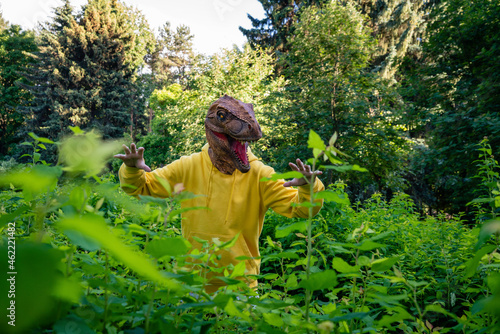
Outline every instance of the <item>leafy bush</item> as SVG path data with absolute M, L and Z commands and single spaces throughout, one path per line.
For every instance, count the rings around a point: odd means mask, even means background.
M 191 251 L 191 244 L 180 235 L 179 203 L 194 195 L 171 190 L 173 197 L 166 199 L 143 197 L 138 200 L 124 195 L 113 181 L 113 176 L 96 174 L 104 165 L 104 160 L 87 166 L 73 155 L 68 155 L 63 166 L 49 166 L 37 161 L 1 176 L 0 210 L 1 252 L 10 258 L 0 262 L 0 271 L 10 274 L 0 284 L 2 290 L 16 295 L 1 299 L 2 318 L 14 323 L 15 327 L 4 321 L 0 324 L 2 332 L 49 332 L 200 333 L 256 332 L 273 333 L 459 333 L 494 333 L 499 329 L 500 273 L 499 239 L 500 223 L 494 218 L 473 229 L 466 228 L 458 217 L 420 218 L 407 194 L 398 194 L 388 203 L 377 193 L 366 204 L 350 203 L 341 181 L 314 197 L 324 199 L 326 205 L 319 216 L 305 220 L 287 220 L 273 213 L 268 214 L 262 238 L 262 267 L 257 291 L 250 290 L 237 277 L 244 275 L 245 265 L 219 269 L 213 264 L 218 250 L 231 248 L 234 241 L 198 241 L 206 246 L 200 251 Z M 315 169 L 324 158 L 333 163 L 330 168 L 360 170 L 360 166 L 341 164 L 334 146 L 335 137 L 327 145 L 312 131 L 308 143 L 315 157 L 309 161 Z M 212 295 L 205 293 L 206 275 L 212 271 L 222 273 L 227 286 Z M 86 145 L 94 149 L 84 154 L 99 153 L 100 157 L 112 156 L 113 145 Z M 293 172 L 274 177 L 294 177 Z M 314 199 L 301 205 L 315 205 Z M 98 140 L 93 134 L 87 140 Z

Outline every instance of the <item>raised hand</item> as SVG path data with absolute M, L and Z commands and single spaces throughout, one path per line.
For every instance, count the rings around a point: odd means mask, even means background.
M 124 147 L 125 154 L 120 154 L 114 155 L 114 157 L 122 160 L 127 167 L 133 167 L 145 170 L 147 172 L 151 172 L 151 169 L 145 164 L 144 155 L 144 150 L 143 146 L 136 150 L 136 146 L 133 142 L 130 146 L 130 150 L 126 145 L 122 145 L 123 149 Z
M 317 176 L 322 174 L 322 171 L 317 171 L 313 172 L 311 171 L 311 167 L 308 165 L 304 165 L 302 161 L 300 159 L 296 159 L 296 164 L 290 162 L 289 165 L 292 169 L 292 170 L 297 171 L 303 174 L 305 178 L 295 178 L 292 180 L 284 183 L 283 185 L 284 187 L 297 186 L 305 185 L 313 179 L 313 176 Z

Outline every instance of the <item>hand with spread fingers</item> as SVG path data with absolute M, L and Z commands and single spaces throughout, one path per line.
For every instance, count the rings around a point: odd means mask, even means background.
M 126 166 L 131 167 L 142 169 L 147 172 L 151 172 L 151 169 L 145 164 L 144 155 L 144 148 L 142 147 L 136 149 L 136 146 L 133 142 L 130 146 L 130 150 L 126 145 L 122 145 L 123 149 L 124 147 L 125 154 L 118 154 L 113 157 L 122 160 Z
M 292 169 L 292 170 L 297 171 L 303 174 L 305 178 L 295 178 L 292 180 L 284 183 L 283 186 L 285 187 L 296 186 L 300 186 L 305 185 L 312 180 L 314 176 L 322 175 L 322 171 L 317 171 L 313 172 L 311 171 L 311 167 L 308 165 L 304 165 L 302 161 L 300 159 L 296 159 L 296 164 L 290 162 L 289 165 Z

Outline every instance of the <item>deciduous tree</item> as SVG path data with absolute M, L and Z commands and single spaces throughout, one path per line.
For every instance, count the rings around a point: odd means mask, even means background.
M 476 173 L 477 145 L 487 136 L 493 149 L 493 154 L 498 156 L 500 149 L 500 57 L 500 5 L 497 1 L 481 0 L 472 2 L 463 0 L 449 0 L 442 3 L 433 13 L 433 21 L 428 30 L 428 41 L 425 45 L 421 66 L 422 74 L 413 81 L 419 81 L 420 89 L 415 94 L 422 95 L 425 99 L 416 99 L 421 110 L 420 117 L 429 129 L 426 136 L 429 148 L 425 157 L 427 173 L 423 177 L 432 188 L 435 196 L 435 203 L 428 203 L 436 209 L 457 212 L 466 210 L 465 204 L 474 198 L 473 190 L 478 183 L 472 178 Z
M 206 141 L 205 137 L 204 120 L 209 106 L 217 99 L 225 94 L 232 96 L 245 102 L 254 104 L 256 115 L 263 128 L 265 136 L 252 148 L 262 154 L 266 146 L 266 139 L 270 138 L 279 131 L 266 126 L 262 111 L 273 107 L 265 102 L 265 98 L 272 92 L 281 89 L 284 80 L 280 78 L 272 78 L 274 64 L 271 56 L 260 50 L 253 50 L 248 46 L 244 49 L 221 50 L 218 54 L 198 59 L 193 71 L 188 89 L 182 91 L 177 83 L 160 90 L 155 91 L 150 99 L 150 105 L 154 108 L 155 116 L 152 127 L 152 133 L 142 138 L 140 143 L 149 153 L 150 163 L 155 166 L 159 166 L 179 157 L 200 150 Z
M 309 153 L 307 146 L 308 130 L 313 129 L 323 138 L 328 138 L 336 132 L 339 136 L 338 144 L 341 151 L 351 155 L 351 159 L 364 166 L 369 167 L 371 180 L 364 181 L 375 183 L 377 190 L 386 188 L 392 173 L 397 166 L 399 146 L 404 143 L 398 130 L 398 97 L 383 79 L 368 72 L 367 67 L 376 44 L 365 23 L 365 19 L 352 4 L 342 4 L 332 2 L 321 7 L 310 7 L 305 9 L 295 31 L 287 61 L 286 74 L 288 80 L 284 94 L 289 102 L 287 106 L 277 114 L 268 117 L 281 117 L 281 120 L 293 126 L 286 139 L 277 148 L 276 153 L 282 162 L 286 162 L 297 157 L 307 157 Z

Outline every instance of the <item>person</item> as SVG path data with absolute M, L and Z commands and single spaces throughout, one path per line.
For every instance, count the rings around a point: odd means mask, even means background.
M 217 265 L 223 267 L 239 264 L 238 257 L 245 257 L 246 276 L 245 281 L 252 288 L 257 287 L 257 280 L 250 276 L 260 274 L 259 239 L 263 226 L 265 213 L 270 208 L 277 213 L 286 217 L 298 217 L 307 218 L 309 214 L 309 207 L 295 205 L 310 200 L 309 182 L 313 182 L 313 189 L 315 193 L 325 189 L 318 177 L 322 171 L 313 171 L 299 159 L 289 164 L 292 169 L 303 174 L 304 178 L 296 178 L 288 182 L 284 180 L 260 182 L 264 178 L 269 178 L 275 173 L 273 168 L 264 164 L 252 153 L 248 143 L 260 139 L 262 135 L 260 127 L 255 117 L 252 104 L 244 103 L 225 94 L 210 106 L 205 121 L 205 129 L 207 142 L 200 152 L 185 156 L 163 167 L 153 171 L 146 165 L 144 157 L 144 148 L 139 148 L 133 143 L 129 147 L 123 145 L 125 154 L 114 155 L 123 161 L 119 171 L 120 184 L 125 192 L 131 195 L 145 195 L 165 198 L 170 195 L 158 179 L 164 179 L 169 183 L 172 189 L 179 184 L 187 191 L 201 196 L 183 202 L 181 207 L 205 207 L 206 209 L 183 211 L 181 228 L 182 234 L 196 249 L 202 247 L 195 237 L 211 242 L 215 237 L 223 243 L 239 236 L 233 247 L 227 251 L 222 251 Z M 226 284 L 212 273 L 205 291 L 211 293 Z M 317 214 L 321 208 L 322 201 L 317 199 L 318 205 L 313 207 L 313 214 Z

